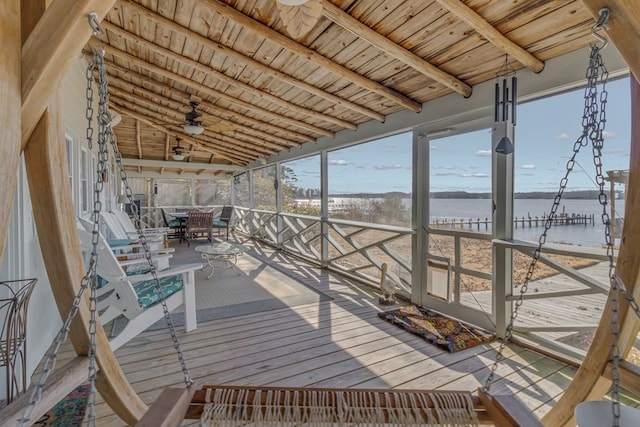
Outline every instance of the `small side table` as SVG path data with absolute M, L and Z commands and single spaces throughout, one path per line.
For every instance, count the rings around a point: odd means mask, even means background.
M 202 245 L 195 248 L 196 251 L 201 253 L 202 258 L 208 263 L 203 268 L 211 268 L 211 272 L 207 278 L 210 279 L 213 275 L 216 268 L 232 268 L 239 276 L 240 272 L 236 267 L 238 255 L 245 253 L 248 249 L 246 246 L 240 244 L 225 242 L 220 243 L 214 243 L 207 245 Z M 219 263 L 218 265 L 214 264 L 217 262 Z
M 0 318 L 4 318 L 0 335 L 0 366 L 4 366 L 6 370 L 6 387 L 7 405 L 16 399 L 20 394 L 25 392 L 27 387 L 26 361 L 27 357 L 26 337 L 27 323 L 27 314 L 28 306 L 32 292 L 38 279 L 29 279 L 6 281 L 0 281 Z

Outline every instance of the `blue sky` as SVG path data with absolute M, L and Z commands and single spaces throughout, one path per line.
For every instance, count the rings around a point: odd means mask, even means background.
M 518 105 L 515 145 L 515 167 L 516 191 L 556 191 L 577 138 L 581 132 L 584 89 Z M 381 192 L 394 191 L 411 192 L 411 133 L 405 133 L 329 153 L 329 194 L 341 194 L 353 192 Z M 430 171 L 431 191 L 452 191 L 491 192 L 491 130 L 483 130 L 463 135 L 434 139 L 430 145 Z M 625 78 L 607 83 L 608 97 L 603 158 L 604 170 L 627 169 L 629 160 L 630 128 L 629 79 Z M 593 182 L 594 170 L 591 147 L 583 147 L 577 159 L 577 164 L 570 176 L 568 190 L 597 189 Z M 319 188 L 319 156 L 289 163 L 298 178 L 297 186 L 305 188 Z

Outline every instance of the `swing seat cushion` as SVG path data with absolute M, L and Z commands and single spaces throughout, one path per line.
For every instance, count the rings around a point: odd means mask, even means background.
M 229 225 L 228 224 L 226 221 L 219 220 L 215 220 L 214 219 L 213 224 L 214 227 L 225 228 Z
M 147 280 L 142 282 L 132 283 L 133 287 L 138 297 L 138 303 L 142 308 L 146 308 L 160 302 L 160 296 L 156 291 L 154 280 Z M 159 280 L 163 295 L 165 299 L 183 288 L 183 282 L 182 275 L 174 275 L 161 278 Z

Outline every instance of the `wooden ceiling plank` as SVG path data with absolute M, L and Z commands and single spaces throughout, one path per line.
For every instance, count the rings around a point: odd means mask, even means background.
M 121 0 L 120 3 L 125 4 L 140 14 L 160 25 L 182 34 L 223 55 L 234 61 L 239 61 L 265 74 L 280 80 L 286 84 L 291 85 L 328 100 L 336 104 L 355 111 L 379 121 L 384 121 L 384 116 L 374 111 L 343 98 L 337 96 L 314 86 L 262 63 L 243 54 L 214 41 L 161 16 L 156 14 L 131 0 Z
M 269 122 L 261 121 L 234 111 L 224 108 L 203 100 L 200 105 L 216 112 L 216 116 L 236 125 L 243 126 L 243 121 L 259 128 L 266 128 L 274 132 L 287 135 L 296 141 L 315 142 L 315 139 L 306 135 L 284 128 L 275 125 Z M 167 84 L 142 75 L 119 65 L 111 61 L 106 60 L 107 71 L 112 75 L 113 70 L 126 74 L 128 77 L 137 79 L 146 84 L 158 93 L 165 91 L 170 92 L 172 96 L 180 97 L 185 106 L 190 98 L 188 93 L 175 89 Z M 288 145 L 295 146 L 301 146 L 300 142 L 291 142 L 290 139 Z M 225 116 L 231 116 L 238 119 L 238 122 L 225 118 Z
M 225 3 L 218 0 L 197 0 L 218 13 L 267 39 L 271 42 L 278 44 L 284 48 L 294 52 L 309 61 L 319 66 L 330 70 L 342 78 L 349 80 L 354 84 L 365 89 L 370 90 L 404 108 L 417 112 L 421 111 L 421 104 L 394 90 L 359 74 L 339 64 L 311 49 L 295 41 L 242 13 Z
M 537 73 L 544 69 L 544 62 L 540 60 L 523 48 L 505 36 L 471 8 L 459 0 L 435 0 L 440 4 L 463 21 L 474 28 L 475 31 L 487 39 L 487 41 L 508 55 L 516 59 L 523 65 Z
M 102 25 L 108 30 L 125 38 L 138 47 L 143 47 L 157 54 L 160 54 L 208 75 L 210 77 L 236 87 L 250 94 L 255 97 L 281 106 L 292 112 L 307 116 L 345 128 L 355 130 L 356 126 L 353 124 L 340 119 L 322 114 L 315 111 L 298 106 L 269 93 L 250 85 L 235 79 L 195 60 L 186 57 L 173 51 L 162 47 L 152 42 L 146 40 L 115 25 L 105 21 Z
M 323 15 L 341 27 L 363 39 L 402 62 L 431 78 L 448 87 L 452 90 L 466 97 L 471 96 L 472 87 L 433 65 L 411 52 L 368 27 L 342 10 L 326 0 L 317 0 L 322 2 L 323 8 Z
M 177 110 L 176 115 L 178 115 L 179 109 L 188 105 L 189 98 L 184 95 L 180 101 L 176 101 L 156 92 L 135 85 L 116 76 L 111 76 L 110 81 L 111 87 L 117 87 L 132 94 L 140 93 L 144 95 L 151 101 L 165 104 L 169 104 L 169 108 L 173 110 Z M 269 146 L 275 150 L 279 151 L 285 148 L 296 147 L 301 144 L 258 130 L 252 129 L 250 130 L 258 133 L 258 137 L 261 138 L 260 143 Z M 239 132 L 233 131 L 235 134 L 239 133 L 243 136 L 245 135 L 249 138 L 254 138 L 250 134 L 248 127 Z M 202 106 L 212 105 L 201 100 L 200 105 L 200 111 L 203 111 Z M 238 125 L 238 123 L 231 121 L 215 118 L 221 121 Z M 205 132 L 216 132 L 212 130 L 207 130 L 205 124 Z M 173 96 L 180 96 L 174 93 Z
M 129 108 L 117 105 L 110 105 L 110 107 L 119 112 L 133 118 L 141 121 L 149 126 L 161 131 L 169 134 L 174 137 L 179 137 L 187 141 L 192 142 L 190 137 L 184 136 L 178 132 L 174 132 L 162 126 L 156 124 L 142 115 L 134 111 Z M 212 152 L 212 153 L 228 160 L 233 164 L 243 164 L 236 159 L 226 155 L 220 152 L 209 148 L 199 144 L 199 149 L 206 151 Z
M 116 87 L 112 86 L 111 90 L 114 97 L 114 101 L 119 100 L 125 100 L 129 103 L 130 107 L 138 109 L 144 108 L 147 116 L 153 116 L 160 117 L 166 120 L 166 115 L 175 112 L 152 101 L 137 97 L 127 92 Z M 268 143 L 256 138 L 251 138 L 253 142 L 248 142 L 210 131 L 200 135 L 199 138 L 203 138 L 214 136 L 218 138 L 226 137 L 232 139 L 233 145 L 228 148 L 236 150 L 241 147 L 253 151 L 257 147 L 262 154 L 273 154 L 284 149 L 282 146 L 274 145 L 267 147 Z M 184 133 L 179 124 L 171 124 L 165 123 L 165 127 L 170 127 L 179 129 Z
M 49 101 L 65 75 L 69 65 L 82 49 L 93 32 L 87 22 L 87 17 L 90 12 L 95 12 L 100 22 L 116 1 L 114 0 L 54 0 L 39 20 L 23 45 L 21 58 L 22 82 L 22 141 L 21 146 L 23 150 L 30 135 L 37 124 Z
M 322 135 L 332 138 L 336 135 L 332 132 L 296 119 L 283 116 L 260 107 L 255 106 L 250 103 L 229 95 L 223 92 L 193 81 L 179 74 L 175 73 L 143 60 L 128 53 L 107 45 L 104 46 L 105 51 L 114 56 L 129 62 L 156 74 L 183 84 L 195 92 L 201 92 L 212 97 L 223 99 L 233 104 L 237 104 L 249 110 L 275 121 L 289 124 Z

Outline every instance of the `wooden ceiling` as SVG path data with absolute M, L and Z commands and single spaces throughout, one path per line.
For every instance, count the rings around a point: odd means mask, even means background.
M 109 76 L 110 103 L 124 118 L 115 129 L 122 157 L 152 161 L 134 168 L 140 172 L 178 172 L 193 168 L 204 174 L 226 172 L 303 144 L 313 144 L 319 137 L 331 137 L 338 131 L 355 128 L 366 121 L 385 121 L 385 116 L 403 110 L 420 111 L 424 103 L 454 92 L 468 97 L 475 86 L 509 70 L 527 68 L 540 72 L 547 60 L 581 48 L 594 40 L 590 34 L 594 20 L 581 1 L 407 0 L 310 0 L 304 7 L 321 6 L 319 19 L 310 18 L 310 32 L 300 37 L 290 36 L 284 26 L 276 0 L 119 0 L 103 21 L 106 65 Z M 196 101 L 206 130 L 202 135 L 190 136 L 181 128 L 191 101 Z M 179 164 L 170 157 L 178 136 L 182 145 L 195 153 Z

